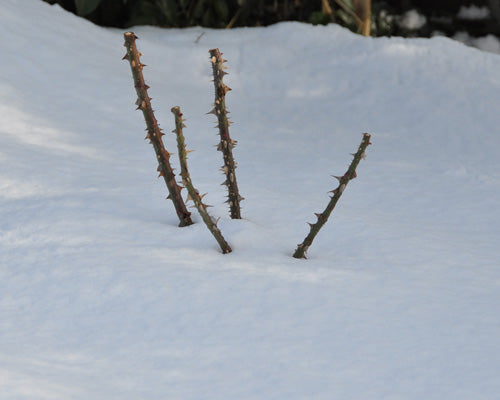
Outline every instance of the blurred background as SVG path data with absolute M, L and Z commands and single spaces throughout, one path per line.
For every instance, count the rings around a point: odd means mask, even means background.
M 179 27 L 200 26 L 214 28 L 229 28 L 245 26 L 264 26 L 283 21 L 299 21 L 314 24 L 322 24 L 335 23 L 367 36 L 429 37 L 439 35 L 447 36 L 490 51 L 500 53 L 500 0 L 337 0 L 43 0 L 52 4 L 56 3 L 66 9 L 99 25 L 124 28 L 136 25 L 151 25 L 165 27 Z

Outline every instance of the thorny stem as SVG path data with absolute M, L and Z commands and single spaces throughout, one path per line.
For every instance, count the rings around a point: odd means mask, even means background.
M 346 173 L 340 177 L 334 177 L 338 179 L 339 183 L 338 187 L 331 192 L 332 194 L 331 199 L 326 208 L 322 213 L 316 214 L 317 218 L 317 222 L 313 224 L 310 224 L 310 231 L 304 240 L 297 248 L 293 255 L 296 258 L 306 258 L 305 254 L 312 243 L 315 237 L 321 228 L 327 221 L 330 215 L 331 214 L 349 181 L 356 177 L 356 169 L 361 159 L 365 158 L 365 151 L 368 145 L 370 145 L 370 139 L 371 135 L 367 133 L 364 133 L 361 143 Z
M 225 95 L 231 89 L 223 83 L 223 76 L 226 75 L 224 63 L 226 60 L 222 59 L 222 54 L 217 48 L 209 50 L 210 56 L 210 60 L 212 64 L 215 90 L 215 97 L 214 108 L 209 112 L 217 116 L 220 136 L 220 142 L 217 149 L 223 153 L 224 166 L 220 169 L 226 174 L 226 180 L 222 183 L 228 187 L 228 198 L 227 202 L 230 207 L 230 214 L 232 219 L 241 219 L 240 202 L 244 198 L 239 195 L 239 192 L 235 173 L 236 163 L 233 157 L 232 150 L 237 142 L 231 139 L 229 133 L 229 127 L 230 123 L 227 117 L 228 112 L 225 103 Z
M 149 139 L 153 146 L 158 160 L 158 171 L 164 179 L 169 192 L 169 197 L 173 203 L 180 222 L 179 226 L 187 226 L 193 223 L 190 217 L 190 213 L 187 209 L 180 193 L 181 187 L 176 184 L 174 172 L 170 164 L 170 154 L 165 148 L 162 139 L 163 134 L 154 115 L 151 103 L 151 99 L 148 95 L 147 89 L 150 87 L 145 83 L 142 70 L 145 65 L 140 62 L 140 56 L 135 43 L 137 36 L 132 32 L 126 32 L 124 35 L 125 41 L 124 45 L 127 49 L 127 53 L 123 58 L 129 61 L 138 98 L 136 102 L 137 108 L 142 110 L 147 128 L 147 134 L 146 139 Z
M 225 240 L 220 230 L 218 229 L 217 224 L 208 213 L 206 209 L 208 207 L 202 201 L 202 196 L 200 196 L 194 187 L 191 180 L 187 165 L 187 155 L 188 151 L 185 146 L 185 141 L 182 128 L 186 126 L 183 123 L 182 114 L 179 107 L 174 107 L 170 110 L 174 115 L 176 128 L 174 131 L 177 136 L 177 144 L 180 162 L 182 182 L 188 192 L 188 200 L 192 200 L 207 227 L 215 238 L 224 254 L 230 253 L 232 250 L 228 243 Z

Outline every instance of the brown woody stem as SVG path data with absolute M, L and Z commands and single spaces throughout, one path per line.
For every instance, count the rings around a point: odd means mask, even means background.
M 356 176 L 356 169 L 361 159 L 365 158 L 365 151 L 368 145 L 371 145 L 370 140 L 371 134 L 365 133 L 357 152 L 353 155 L 354 157 L 346 173 L 340 177 L 334 177 L 338 179 L 339 183 L 338 187 L 332 191 L 333 195 L 325 210 L 321 213 L 316 214 L 317 222 L 313 224 L 310 224 L 310 231 L 304 240 L 297 248 L 293 255 L 296 258 L 306 258 L 305 254 L 312 243 L 315 237 L 321 228 L 327 221 L 350 180 L 354 179 Z
M 223 153 L 224 166 L 220 169 L 225 173 L 226 179 L 223 183 L 228 189 L 228 201 L 230 208 L 230 214 L 232 219 L 241 219 L 240 202 L 244 198 L 239 195 L 239 192 L 235 173 L 236 163 L 233 157 L 232 150 L 237 142 L 231 139 L 229 133 L 229 127 L 230 123 L 227 117 L 228 112 L 225 103 L 225 95 L 231 89 L 223 83 L 223 76 L 226 75 L 224 63 L 226 60 L 222 59 L 222 54 L 217 48 L 209 50 L 210 56 L 210 60 L 212 64 L 215 90 L 215 97 L 214 108 L 209 112 L 217 116 L 220 136 L 220 142 L 217 149 Z
M 169 192 L 169 197 L 173 203 L 180 222 L 179 226 L 187 226 L 193 223 L 180 193 L 182 188 L 176 184 L 174 172 L 170 164 L 170 154 L 165 148 L 162 139 L 163 134 L 154 115 L 151 103 L 151 99 L 148 95 L 147 89 L 150 88 L 145 83 L 142 70 L 145 65 L 140 62 L 140 56 L 135 43 L 137 36 L 132 32 L 126 32 L 124 35 L 125 41 L 124 45 L 127 49 L 127 53 L 123 58 L 129 61 L 138 98 L 136 102 L 138 109 L 142 110 L 147 128 L 147 134 L 146 139 L 149 139 L 153 146 L 158 160 L 158 171 L 164 179 Z
M 354 10 L 360 21 L 357 20 L 358 30 L 362 35 L 366 36 L 370 36 L 371 24 L 371 0 L 353 0 Z
M 207 205 L 202 202 L 202 198 L 194 187 L 191 180 L 187 165 L 187 152 L 185 145 L 185 141 L 183 133 L 183 129 L 184 125 L 181 112 L 179 107 L 173 107 L 170 111 L 174 114 L 176 127 L 175 132 L 177 136 L 177 144 L 181 169 L 181 175 L 183 183 L 188 192 L 188 200 L 192 200 L 207 227 L 218 243 L 221 249 L 223 254 L 229 253 L 233 250 L 231 248 L 224 238 L 220 230 L 218 229 L 217 224 L 207 212 Z

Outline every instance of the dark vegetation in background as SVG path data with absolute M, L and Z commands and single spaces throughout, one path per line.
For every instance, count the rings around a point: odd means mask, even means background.
M 323 24 L 334 22 L 356 31 L 358 27 L 354 18 L 345 10 L 349 8 L 354 9 L 354 0 L 43 0 L 52 4 L 57 3 L 66 9 L 99 25 L 126 28 L 136 25 L 154 25 L 164 27 L 177 27 L 200 26 L 215 28 L 226 28 L 242 26 L 264 26 L 283 21 L 299 21 L 317 24 Z M 374 0 L 371 5 L 372 19 L 371 35 L 428 36 L 437 31 L 450 36 L 459 31 L 465 31 L 474 36 L 483 36 L 489 34 L 500 35 L 500 0 Z M 426 24 L 415 30 L 408 30 L 401 23 L 401 15 L 410 10 L 415 10 L 426 17 Z M 459 18 L 458 13 L 461 6 L 471 6 L 486 7 L 491 11 L 486 19 L 474 20 Z

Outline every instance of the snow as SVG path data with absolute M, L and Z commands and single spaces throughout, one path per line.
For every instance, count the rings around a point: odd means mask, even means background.
M 453 39 L 461 42 L 470 46 L 472 46 L 484 51 L 487 51 L 493 53 L 500 54 L 500 39 L 493 35 L 488 35 L 481 37 L 473 37 L 466 32 L 461 31 L 456 33 L 453 38 Z
M 490 11 L 488 7 L 479 7 L 475 5 L 471 5 L 467 6 L 462 5 L 460 8 L 457 16 L 462 19 L 469 20 L 479 20 L 486 19 L 490 17 Z
M 99 28 L 41 0 L 3 0 L 0 4 L 1 53 L 0 78 L 0 384 L 1 399 L 243 399 L 417 399 L 490 400 L 500 393 L 500 317 L 499 196 L 500 56 L 473 49 L 448 39 L 363 38 L 335 25 L 313 27 L 297 23 L 223 31 L 203 29 L 167 30 L 149 27 L 134 28 L 158 120 L 166 132 L 174 128 L 170 108 L 178 104 L 187 118 L 185 132 L 192 180 L 209 204 L 234 252 L 224 256 L 194 210 L 195 225 L 180 229 L 162 181 L 155 178 L 154 150 L 144 139 L 144 121 L 134 105 L 135 94 L 120 30 Z M 208 50 L 218 46 L 228 60 L 228 106 L 231 114 L 238 182 L 243 197 L 243 221 L 229 220 L 223 187 L 214 117 L 206 114 L 214 98 Z M 322 211 L 336 182 L 330 175 L 344 174 L 364 132 L 372 133 L 372 144 L 332 216 L 309 249 L 307 261 L 290 257 L 306 234 L 314 212 Z M 167 149 L 175 149 L 174 135 L 164 137 Z
M 427 20 L 425 16 L 417 12 L 417 10 L 413 9 L 406 12 L 400 19 L 399 24 L 404 28 L 410 30 L 417 30 L 426 24 Z

